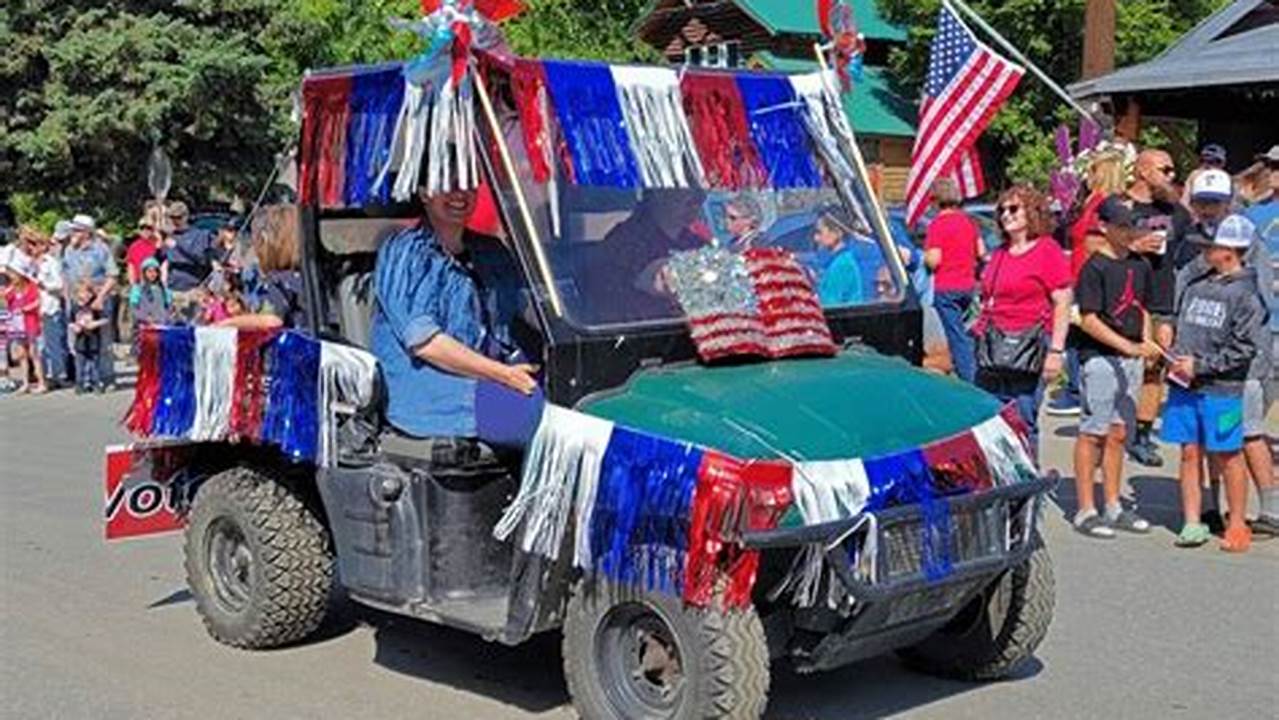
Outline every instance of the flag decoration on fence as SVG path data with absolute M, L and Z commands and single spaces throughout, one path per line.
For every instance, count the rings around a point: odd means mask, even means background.
M 834 355 L 837 350 L 816 294 L 807 276 L 792 254 L 782 249 L 752 249 L 739 254 L 723 248 L 708 247 L 673 254 L 664 269 L 663 277 L 674 293 L 688 319 L 691 335 L 700 357 L 706 362 L 736 356 L 784 357 L 800 355 Z
M 943 4 L 940 10 L 936 34 L 931 47 L 930 61 L 920 113 L 919 131 L 913 148 L 911 169 L 907 182 L 907 222 L 913 226 L 927 210 L 932 183 L 941 176 L 957 180 L 964 197 L 974 197 L 985 190 L 976 143 L 997 111 L 1012 93 L 1025 72 L 1024 68 L 1002 57 L 977 39 L 948 6 Z
M 774 529 L 789 512 L 797 511 L 804 526 L 860 518 L 872 531 L 861 551 L 868 558 L 851 558 L 875 580 L 874 513 L 903 504 L 919 504 L 923 515 L 921 544 L 923 573 L 930 581 L 945 578 L 953 569 L 951 524 L 945 497 L 1031 481 L 1037 476 L 1018 432 L 1005 416 L 1017 418 L 1011 406 L 976 427 L 924 445 L 873 457 L 796 463 L 775 459 L 741 459 L 688 443 L 655 435 L 550 404 L 542 414 L 524 461 L 520 490 L 493 531 L 497 539 L 511 539 L 523 551 L 557 562 L 562 551 L 571 551 L 573 566 L 619 583 L 677 596 L 694 606 L 744 607 L 751 602 L 760 556 L 742 545 L 743 532 Z M 803 552 L 779 588 L 792 593 L 796 604 L 813 605 L 823 573 L 824 551 Z
M 273 445 L 291 459 L 327 466 L 335 462 L 337 413 L 365 406 L 372 400 L 377 361 L 366 351 L 314 339 L 299 332 L 242 331 L 231 327 L 146 327 L 139 339 L 139 371 L 134 400 L 124 419 L 125 426 L 137 437 L 184 439 L 194 442 L 239 441 Z

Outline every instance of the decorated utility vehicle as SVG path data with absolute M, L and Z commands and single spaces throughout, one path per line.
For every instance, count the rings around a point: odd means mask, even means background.
M 338 589 L 359 603 L 468 630 L 489 641 L 516 644 L 543 630 L 562 629 L 565 677 L 576 709 L 586 718 L 757 718 L 764 712 L 773 661 L 815 672 L 893 650 L 922 670 L 965 679 L 1003 678 L 1031 655 L 1047 631 L 1055 601 L 1051 565 L 1037 529 L 1038 504 L 1051 481 L 1037 473 L 1021 419 L 978 389 L 919 369 L 920 311 L 838 100 L 835 73 L 794 76 L 532 60 L 505 54 L 491 19 L 473 8 L 448 5 L 414 26 L 433 41 L 426 55 L 411 62 L 310 72 L 303 84 L 299 182 L 307 326 L 267 332 L 215 327 L 156 327 L 142 332 L 138 389 L 125 423 L 136 441 L 108 454 L 107 525 L 109 538 L 184 527 L 187 576 L 199 613 L 216 641 L 253 650 L 302 641 L 320 626 Z M 470 246 L 476 281 L 490 290 L 516 353 L 541 367 L 539 390 L 531 397 L 472 380 L 478 451 L 440 454 L 386 422 L 377 358 L 367 348 L 378 299 L 374 268 L 380 243 L 420 218 L 417 189 L 479 188 L 492 199 L 498 228 Z

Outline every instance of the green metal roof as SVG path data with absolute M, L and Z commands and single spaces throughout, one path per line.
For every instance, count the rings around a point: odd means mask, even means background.
M 864 78 L 860 81 L 855 81 L 852 93 L 845 95 L 843 101 L 846 112 L 855 131 L 864 134 L 905 137 L 913 137 L 916 133 L 917 111 L 915 104 L 892 89 L 886 68 L 868 66 L 863 69 Z M 812 61 L 778 56 L 765 50 L 755 54 L 749 59 L 765 68 L 789 74 L 815 72 L 818 68 L 816 61 Z
M 741 9 L 774 34 L 789 33 L 796 34 L 817 35 L 819 31 L 815 2 L 811 0 L 733 0 Z M 903 42 L 908 38 L 904 27 L 890 23 L 880 12 L 875 0 L 852 0 L 854 15 L 860 31 L 867 39 Z

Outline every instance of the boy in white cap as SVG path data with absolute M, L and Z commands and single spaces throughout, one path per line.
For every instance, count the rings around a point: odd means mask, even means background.
M 1190 278 L 1178 302 L 1175 341 L 1171 354 L 1176 358 L 1169 371 L 1173 385 L 1163 412 L 1161 440 L 1182 445 L 1180 477 L 1184 524 L 1175 544 L 1194 548 L 1207 542 L 1211 533 L 1201 521 L 1203 453 L 1207 453 L 1224 475 L 1230 515 L 1221 549 L 1232 552 L 1246 552 L 1252 540 L 1244 515 L 1247 501 L 1247 471 L 1242 450 L 1244 439 L 1244 389 L 1252 362 L 1257 354 L 1258 327 L 1265 325 L 1266 311 L 1259 294 L 1254 271 L 1244 266 L 1244 256 L 1252 242 L 1256 228 L 1244 217 L 1236 215 L 1224 218 L 1203 255 L 1209 269 Z

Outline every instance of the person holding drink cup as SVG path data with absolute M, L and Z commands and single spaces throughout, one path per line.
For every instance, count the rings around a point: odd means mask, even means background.
M 1162 150 L 1148 149 L 1139 153 L 1134 170 L 1134 179 L 1127 191 L 1134 223 L 1139 233 L 1132 245 L 1132 251 L 1150 264 L 1153 274 L 1149 310 L 1153 324 L 1155 341 L 1164 348 L 1170 347 L 1174 339 L 1174 321 L 1177 270 L 1194 257 L 1195 251 L 1187 251 L 1186 235 L 1192 224 L 1191 214 L 1179 201 L 1180 194 L 1175 185 L 1176 169 L 1170 155 Z M 1128 453 L 1136 462 L 1149 467 L 1159 467 L 1162 462 L 1152 436 L 1152 428 L 1163 400 L 1162 360 L 1157 358 L 1146 362 L 1136 415 L 1136 429 L 1128 438 Z

